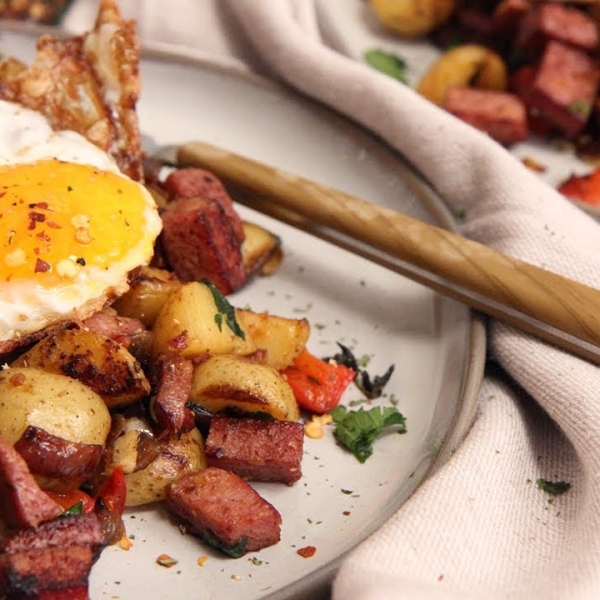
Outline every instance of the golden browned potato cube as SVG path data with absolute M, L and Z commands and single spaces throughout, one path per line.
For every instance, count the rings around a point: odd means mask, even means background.
M 265 351 L 266 355 L 265 362 L 274 368 L 280 370 L 290 365 L 307 343 L 310 333 L 310 325 L 308 319 L 294 319 L 263 313 L 258 313 L 248 310 L 241 309 L 236 312 L 239 322 L 250 335 L 256 345 L 257 349 Z
M 204 407 L 214 413 L 232 409 L 247 413 L 267 413 L 276 419 L 295 421 L 299 420 L 299 409 L 293 391 L 277 370 L 268 365 L 254 362 L 244 357 L 227 355 L 213 356 L 195 368 L 192 383 L 192 389 L 189 400 Z
M 63 329 L 44 338 L 12 363 L 11 367 L 35 367 L 44 371 L 68 376 L 81 382 L 98 394 L 110 409 L 129 405 L 148 395 L 150 391 L 150 384 L 138 361 L 124 346 L 98 332 L 75 329 Z
M 235 314 L 235 309 L 229 316 L 217 305 L 212 291 L 207 285 L 197 282 L 191 282 L 183 285 L 169 296 L 158 315 L 153 328 L 154 338 L 152 352 L 155 356 L 161 353 L 176 353 L 189 359 L 207 354 L 230 354 L 249 355 L 257 349 L 251 337 L 243 330 L 243 326 L 236 332 L 229 317 Z

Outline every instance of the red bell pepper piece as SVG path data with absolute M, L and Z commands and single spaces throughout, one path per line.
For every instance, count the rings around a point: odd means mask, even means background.
M 96 496 L 96 501 L 101 500 L 106 508 L 112 512 L 122 516 L 125 508 L 127 487 L 122 466 L 119 466 L 114 469 L 109 477 L 101 486 Z
M 573 174 L 558 186 L 558 191 L 572 200 L 576 200 L 594 205 L 600 205 L 600 169 L 597 169 L 588 174 L 580 175 Z
M 75 506 L 80 503 L 82 504 L 82 513 L 92 512 L 95 505 L 95 500 L 82 490 L 77 490 L 64 494 L 50 491 L 46 491 L 46 494 L 51 498 L 65 511 Z
M 344 365 L 322 360 L 305 349 L 296 357 L 293 364 L 282 371 L 283 376 L 291 386 L 297 401 L 300 407 L 314 413 L 323 414 L 338 405 L 343 393 L 354 378 L 356 374 L 354 370 Z

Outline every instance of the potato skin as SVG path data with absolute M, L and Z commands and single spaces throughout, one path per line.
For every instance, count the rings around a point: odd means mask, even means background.
M 201 405 L 214 413 L 233 408 L 247 413 L 258 412 L 268 413 L 276 419 L 295 421 L 299 420 L 299 409 L 293 391 L 277 370 L 268 365 L 254 362 L 244 357 L 222 355 L 212 357 L 194 368 L 190 401 Z
M 439 106 L 443 104 L 446 93 L 450 87 L 470 87 L 500 91 L 505 91 L 508 86 L 508 70 L 502 57 L 488 48 L 475 44 L 465 44 L 454 47 L 442 54 L 423 77 L 416 89 L 422 95 Z
M 128 350 L 117 342 L 97 332 L 77 329 L 63 329 L 43 339 L 13 362 L 12 367 L 34 367 L 52 373 L 69 376 L 82 382 L 102 397 L 108 407 L 112 409 L 129 405 L 148 395 L 150 391 L 150 384 L 137 360 Z
M 455 11 L 458 4 L 457 0 L 369 0 L 370 5 L 376 17 L 385 28 L 394 33 L 405 37 L 416 38 L 423 37 L 448 20 Z
M 166 498 L 166 489 L 170 484 L 186 474 L 206 468 L 207 464 L 204 452 L 204 441 L 198 429 L 193 429 L 192 431 L 182 434 L 180 438 L 173 438 L 161 442 L 161 449 L 158 457 L 144 469 L 124 475 L 127 488 L 126 507 L 137 506 L 163 500 Z
M 308 319 L 292 319 L 265 313 L 257 313 L 249 310 L 239 309 L 235 313 L 238 321 L 244 330 L 248 333 L 258 349 L 266 352 L 265 362 L 274 368 L 280 370 L 290 365 L 307 343 L 310 333 L 310 325 Z
M 255 351 L 256 347 L 250 336 L 241 337 L 232 331 L 223 318 L 219 321 L 217 317 L 223 317 L 216 305 L 211 291 L 205 284 L 197 282 L 192 282 L 184 285 L 170 295 L 160 310 L 153 327 L 154 336 L 152 354 L 157 356 L 163 353 L 176 353 L 183 357 L 192 359 L 207 354 L 237 354 L 246 355 Z
M 137 275 L 130 284 L 130 289 L 116 300 L 112 306 L 120 315 L 139 319 L 148 329 L 152 327 L 161 308 L 171 293 L 180 288 L 182 284 L 173 274 L 167 271 L 150 267 L 142 267 Z
M 0 432 L 12 445 L 20 438 L 28 425 L 39 427 L 51 434 L 70 441 L 104 445 L 111 426 L 110 414 L 102 398 L 82 383 L 64 375 L 50 373 L 34 368 L 11 368 L 0 371 Z

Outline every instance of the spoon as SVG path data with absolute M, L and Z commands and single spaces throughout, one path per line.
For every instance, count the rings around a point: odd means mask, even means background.
M 178 164 L 201 167 L 211 171 L 235 192 L 235 200 L 258 211 L 288 223 L 385 266 L 440 293 L 595 363 L 600 365 L 600 290 L 591 287 L 507 255 L 460 235 L 271 166 L 201 142 L 193 141 L 181 145 L 177 150 Z

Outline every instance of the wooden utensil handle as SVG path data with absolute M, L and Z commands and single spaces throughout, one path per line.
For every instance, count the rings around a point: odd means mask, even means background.
M 552 272 L 498 252 L 491 248 L 454 233 L 306 179 L 201 142 L 190 142 L 178 148 L 178 161 L 182 164 L 200 166 L 212 171 L 225 182 L 252 192 L 255 196 L 255 203 L 246 196 L 246 204 L 280 219 L 283 211 L 287 220 L 293 222 L 293 216 L 343 234 L 386 253 L 407 264 L 406 269 L 397 269 L 409 277 L 487 314 L 502 320 L 592 361 L 600 363 L 600 291 Z

